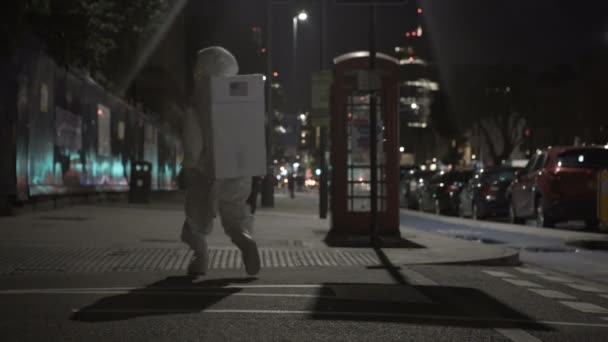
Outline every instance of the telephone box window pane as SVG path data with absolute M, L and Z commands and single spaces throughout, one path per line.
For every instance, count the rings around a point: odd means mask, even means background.
M 370 173 L 368 169 L 357 168 L 353 168 L 352 170 L 353 178 L 348 180 L 361 182 L 365 181 L 369 181 L 369 179 Z
M 348 205 L 348 210 L 352 212 L 370 212 L 371 182 L 371 165 L 369 145 L 369 112 L 370 94 L 354 94 L 348 98 L 347 109 L 347 164 L 348 169 L 347 174 L 348 183 L 347 187 Z M 386 211 L 386 177 L 385 172 L 384 136 L 381 101 L 377 96 L 377 138 L 378 191 L 378 211 Z
M 356 212 L 371 212 L 371 200 L 368 198 L 354 198 L 349 204 L 349 211 Z M 382 212 L 386 210 L 385 205 L 385 200 L 380 198 L 379 197 L 377 204 L 378 212 Z
M 347 130 L 348 134 L 347 143 L 350 159 L 354 165 L 367 165 L 371 164 L 369 156 L 369 106 L 365 105 L 356 105 L 357 102 L 361 102 L 361 97 L 369 98 L 369 96 L 351 96 L 349 99 L 348 114 L 351 118 L 347 121 L 348 126 Z M 378 148 L 377 159 L 378 164 L 383 164 L 385 159 L 384 152 L 384 129 L 383 131 L 384 124 L 382 118 L 382 108 L 379 104 L 376 112 L 377 118 L 377 135 L 376 139 Z
M 365 182 L 370 182 L 371 176 L 369 166 L 349 166 L 349 170 L 347 171 L 348 175 L 348 181 Z M 379 165 L 377 172 L 378 177 L 378 181 L 385 181 L 384 165 Z

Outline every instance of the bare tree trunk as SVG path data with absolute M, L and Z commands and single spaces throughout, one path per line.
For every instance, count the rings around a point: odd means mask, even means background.
M 487 145 L 489 149 L 490 155 L 495 165 L 497 158 L 497 154 L 496 147 L 488 128 L 480 120 L 479 127 L 480 125 L 480 130 L 483 134 L 485 138 Z

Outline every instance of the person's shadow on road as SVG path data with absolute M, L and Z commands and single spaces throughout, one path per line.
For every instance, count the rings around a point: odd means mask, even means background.
M 242 290 L 237 287 L 230 287 L 230 285 L 248 283 L 257 278 L 215 279 L 193 282 L 191 277 L 183 277 L 170 277 L 143 287 L 113 296 L 103 298 L 92 304 L 73 312 L 70 320 L 85 322 L 102 322 L 124 320 L 137 317 L 160 315 L 198 313 L 227 297 Z

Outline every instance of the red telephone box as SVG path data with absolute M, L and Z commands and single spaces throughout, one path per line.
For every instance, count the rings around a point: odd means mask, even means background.
M 369 144 L 370 98 L 375 95 L 377 106 L 377 176 L 377 231 L 380 236 L 399 236 L 399 128 L 398 105 L 399 98 L 398 87 L 399 63 L 397 59 L 377 52 L 376 65 L 373 73 L 369 71 L 369 52 L 354 52 L 340 56 L 335 59 L 334 79 L 331 90 L 331 198 L 332 222 L 330 234 L 361 235 L 369 234 L 371 223 L 371 164 Z

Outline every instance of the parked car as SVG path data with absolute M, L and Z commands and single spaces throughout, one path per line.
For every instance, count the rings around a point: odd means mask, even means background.
M 412 209 L 418 209 L 418 201 L 419 195 L 418 190 L 422 184 L 430 179 L 437 172 L 429 171 L 423 171 L 415 169 L 410 169 L 402 178 L 400 184 L 401 193 L 400 199 L 401 207 Z
M 507 191 L 511 183 L 515 178 L 515 174 L 518 168 L 507 166 L 491 168 L 486 168 L 478 170 L 463 189 L 460 194 L 459 216 L 464 217 L 470 217 L 474 219 L 481 219 L 492 216 L 504 217 L 508 216 L 509 210 L 509 198 L 507 195 Z
M 536 153 L 524 169 L 518 172 L 510 189 L 510 204 L 509 215 L 512 223 L 523 223 L 528 218 L 535 218 L 538 227 L 553 227 L 556 223 L 572 220 L 584 220 L 588 229 L 596 229 L 598 225 L 596 202 L 597 191 L 596 186 L 597 172 L 602 169 L 608 169 L 608 149 L 601 147 L 553 147 Z
M 447 172 L 442 172 L 432 177 L 420 187 L 418 200 L 419 202 L 419 210 L 424 211 L 433 212 L 437 214 L 457 214 L 459 205 L 459 195 L 462 188 L 469 180 L 473 174 L 473 170 L 454 170 Z

